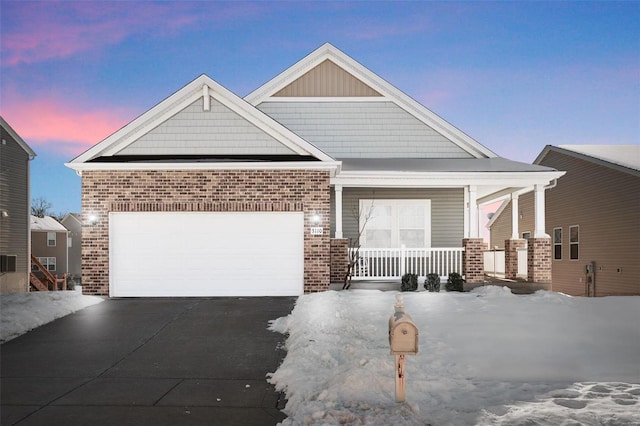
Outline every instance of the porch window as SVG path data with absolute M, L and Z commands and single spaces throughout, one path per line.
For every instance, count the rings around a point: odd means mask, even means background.
M 554 256 L 554 260 L 561 260 L 562 258 L 562 228 L 554 228 L 553 230 L 553 234 Z
M 570 226 L 570 260 L 579 260 L 579 225 L 574 226 Z
M 363 228 L 360 242 L 362 247 L 375 248 L 395 248 L 404 245 L 409 248 L 421 248 L 430 247 L 431 239 L 430 219 L 431 213 L 430 200 L 384 200 L 380 199 L 372 200 L 362 199 L 360 203 L 360 224 Z
M 47 232 L 47 245 L 50 246 L 56 246 L 56 232 Z

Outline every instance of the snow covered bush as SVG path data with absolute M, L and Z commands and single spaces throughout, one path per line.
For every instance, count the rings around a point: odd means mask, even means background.
M 401 289 L 403 292 L 406 291 L 416 291 L 418 287 L 418 276 L 415 274 L 411 273 L 407 273 L 402 276 L 401 283 Z
M 456 291 L 463 292 L 464 288 L 463 285 L 465 281 L 459 273 L 453 272 L 448 275 L 447 283 L 445 287 L 447 291 Z
M 440 279 L 439 274 L 435 273 L 429 273 L 431 274 L 427 274 L 426 279 L 424 284 L 424 288 L 430 292 L 439 292 L 440 290 Z

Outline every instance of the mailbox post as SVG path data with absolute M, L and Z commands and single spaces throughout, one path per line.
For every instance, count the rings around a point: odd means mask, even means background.
M 409 315 L 404 312 L 403 296 L 399 293 L 396 297 L 396 303 L 394 307 L 395 313 L 389 318 L 389 341 L 391 354 L 395 356 L 395 388 L 396 402 L 403 402 L 405 399 L 405 381 L 406 377 L 405 368 L 405 355 L 417 355 L 419 346 L 418 331 L 416 326 Z

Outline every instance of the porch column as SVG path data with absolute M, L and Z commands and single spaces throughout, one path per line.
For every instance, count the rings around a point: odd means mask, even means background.
M 546 235 L 545 212 L 545 189 L 544 185 L 536 184 L 534 191 L 534 238 L 551 238 L 547 233 Z
M 519 270 L 518 265 L 518 254 L 519 250 L 524 249 L 528 243 L 523 239 L 511 239 L 505 240 L 505 279 L 515 280 L 517 279 Z
M 335 234 L 335 238 L 339 239 L 343 238 L 342 213 L 342 185 L 334 185 L 335 199 L 335 227 L 336 225 Z
M 519 196 L 516 194 L 511 194 L 512 217 L 512 230 L 511 239 L 514 240 L 519 239 Z
M 479 218 L 477 200 L 477 187 L 472 185 L 468 186 L 468 190 L 469 198 L 468 196 L 469 231 L 469 238 L 479 238 Z

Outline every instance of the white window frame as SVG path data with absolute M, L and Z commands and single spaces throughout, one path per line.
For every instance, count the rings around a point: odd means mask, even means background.
M 38 261 L 50 272 L 55 272 L 57 267 L 57 261 L 56 257 L 37 257 Z
M 553 228 L 553 260 L 562 260 L 563 256 L 563 250 L 562 245 L 564 237 L 563 235 L 563 231 L 562 227 L 555 227 L 557 228 Z M 560 230 L 560 241 L 556 243 L 556 230 Z M 556 258 L 556 246 L 560 246 L 560 257 Z
M 360 211 L 359 226 L 365 224 L 360 236 L 360 245 L 364 248 L 374 248 L 367 245 L 366 236 L 366 225 L 367 215 L 372 207 L 391 207 L 392 228 L 391 229 L 391 247 L 375 247 L 378 248 L 400 248 L 400 230 L 398 208 L 404 206 L 422 206 L 425 208 L 424 227 L 424 247 L 420 248 L 431 248 L 431 199 L 359 199 L 359 213 Z
M 51 247 L 55 247 L 56 246 L 57 238 L 57 233 L 55 232 L 47 232 L 47 246 Z
M 579 225 L 573 225 L 569 227 L 569 245 L 570 249 L 569 256 L 570 254 L 569 259 L 573 261 L 579 260 L 579 255 L 580 249 L 579 245 L 580 239 L 580 232 Z M 572 230 L 573 228 L 577 228 L 577 240 L 575 241 L 572 240 Z M 574 245 L 577 246 L 577 255 L 574 259 L 573 255 L 573 251 L 572 249 Z

